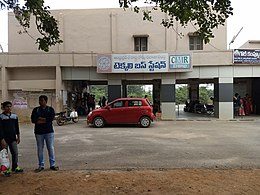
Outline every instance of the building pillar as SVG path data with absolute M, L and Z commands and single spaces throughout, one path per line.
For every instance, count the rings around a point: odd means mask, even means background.
M 175 88 L 176 80 L 174 79 L 162 79 L 160 98 L 161 102 L 161 113 L 162 111 L 161 118 L 163 120 L 172 120 L 176 119 L 176 107 L 175 92 Z
M 122 97 L 125 97 L 123 98 L 127 97 L 127 84 L 124 79 L 122 82 L 122 89 L 121 87 L 122 90 L 121 95 L 122 93 Z
M 252 89 L 253 108 L 253 113 L 259 115 L 260 115 L 260 102 L 257 100 L 260 100 L 260 78 L 253 78 L 252 87 L 253 91 Z
M 108 102 L 110 102 L 118 98 L 122 97 L 122 81 L 120 80 L 115 80 L 109 79 L 108 82 Z
M 199 84 L 197 83 L 191 83 L 189 86 L 189 99 L 194 101 L 195 100 L 199 100 Z
M 1 75 L 2 91 L 2 101 L 4 101 L 8 100 L 8 77 L 6 67 L 3 65 L 1 69 Z
M 233 106 L 233 78 L 231 77 L 227 78 L 217 78 L 218 82 L 215 82 L 214 91 L 214 107 L 215 117 L 217 117 L 222 120 L 228 120 L 233 119 L 234 115 Z
M 60 66 L 56 66 L 56 80 L 55 87 L 56 85 L 55 90 L 56 88 L 55 95 L 56 93 L 55 98 L 55 104 L 56 102 L 55 110 L 56 112 L 60 112 L 63 111 L 63 96 L 62 85 L 62 81 L 61 68 Z
M 110 35 L 111 49 L 111 53 L 115 53 L 113 52 L 117 51 L 117 36 L 118 38 L 117 33 L 117 14 L 113 12 L 111 12 L 110 15 Z

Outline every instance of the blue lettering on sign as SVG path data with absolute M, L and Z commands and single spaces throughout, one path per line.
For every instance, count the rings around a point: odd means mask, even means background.
M 147 62 L 149 63 L 149 67 L 148 65 L 149 71 L 155 71 L 156 69 L 160 69 L 159 70 L 163 68 L 166 68 L 166 61 L 154 61 L 156 62 L 152 61 Z
M 129 69 L 133 69 L 133 63 L 118 62 L 115 62 L 114 65 L 114 69 L 125 69 L 123 70 L 128 71 Z
M 141 64 L 139 63 L 135 63 L 135 69 L 140 69 L 141 68 Z
M 166 61 L 160 61 L 160 64 L 161 68 L 166 68 Z
M 120 62 L 115 62 L 114 65 L 114 69 L 121 69 L 121 67 L 125 64 Z
M 135 63 L 135 69 L 146 69 L 146 65 L 145 61 L 141 61 L 140 63 Z
M 127 63 L 127 70 L 126 71 L 129 69 L 133 69 L 133 63 Z
M 146 68 L 146 64 L 143 60 L 141 63 L 141 68 L 144 69 Z
M 148 64 L 149 62 L 149 67 L 148 65 L 149 71 L 154 71 L 155 65 L 153 62 L 154 61 L 149 61 Z
M 175 56 L 171 58 L 171 63 L 178 64 L 189 64 L 190 62 L 189 61 L 189 57 L 187 56 Z
M 154 71 L 162 69 L 166 69 L 166 61 L 154 61 L 150 60 L 147 64 L 145 61 L 137 62 L 138 63 L 129 62 L 114 62 L 114 69 L 117 70 L 123 70 L 127 71 L 133 69 L 142 70 L 146 70 L 148 68 L 149 71 Z

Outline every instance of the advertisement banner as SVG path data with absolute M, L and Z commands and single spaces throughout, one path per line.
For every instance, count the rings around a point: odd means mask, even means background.
M 234 50 L 233 51 L 233 63 L 236 64 L 260 64 L 260 50 L 244 49 L 236 49 Z

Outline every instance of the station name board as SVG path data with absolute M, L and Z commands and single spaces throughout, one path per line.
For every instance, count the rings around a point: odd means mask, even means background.
M 233 63 L 236 64 L 260 64 L 260 50 L 243 49 L 236 49 L 234 50 L 233 51 Z
M 100 73 L 149 73 L 172 72 L 184 72 L 191 71 L 192 67 L 191 60 L 191 54 L 184 54 L 180 55 L 164 53 L 157 54 L 97 54 L 97 72 Z

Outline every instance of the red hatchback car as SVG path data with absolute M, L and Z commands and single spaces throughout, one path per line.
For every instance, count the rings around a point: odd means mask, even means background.
M 151 123 L 155 118 L 154 114 L 153 113 L 151 105 L 149 104 L 145 98 L 120 98 L 113 101 L 104 107 L 94 110 L 88 114 L 87 119 L 87 123 L 89 124 L 93 124 L 94 126 L 99 128 L 104 126 L 106 124 L 138 124 L 142 127 L 149 127 Z

